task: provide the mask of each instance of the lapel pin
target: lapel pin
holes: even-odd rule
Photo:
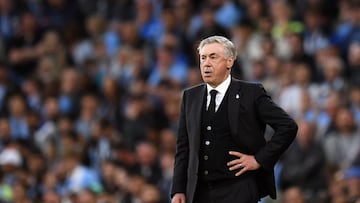
[[[239,94],[236,94],[236,99],[239,99],[240,98]]]

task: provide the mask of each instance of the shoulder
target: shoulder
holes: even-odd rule
[[[246,86],[258,86],[262,84],[260,82],[256,82],[248,81],[237,79],[233,77],[231,78],[233,79],[231,79],[233,83],[234,83]]]
[[[259,82],[251,82],[237,79],[233,78],[232,79],[232,84],[239,87],[244,90],[248,90],[252,91],[256,90],[260,91],[258,90],[264,90],[263,85]]]
[[[184,90],[184,94],[192,94],[200,92],[205,88],[206,88],[206,87],[205,83],[201,83],[201,84],[195,86],[189,87]]]

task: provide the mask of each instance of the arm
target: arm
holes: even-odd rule
[[[182,101],[180,114],[178,134],[176,146],[175,162],[174,166],[173,185],[172,183],[171,195],[174,199],[172,200],[176,200],[183,199],[176,194],[180,194],[179,193],[185,194],[187,181],[187,172],[189,156],[189,150],[188,137],[186,123],[186,108],[185,110],[186,95],[184,91]]]
[[[241,170],[235,174],[238,176],[249,170],[256,170],[262,166],[265,169],[271,170],[281,155],[288,147],[295,137],[297,130],[297,125],[281,108],[276,105],[266,93],[264,89],[260,86],[253,86],[254,97],[255,107],[256,111],[255,112],[260,122],[270,125],[275,131],[275,132],[271,140],[264,145],[255,155],[251,155],[240,153],[241,152],[230,151],[229,154],[234,156],[237,158],[227,163],[229,170]]]
[[[287,149],[294,139],[296,135],[298,127],[294,120],[282,109],[273,102],[270,97],[262,86],[260,86],[255,99],[257,110],[258,115],[262,122],[269,125],[274,129],[274,133],[271,139],[267,142],[265,146],[258,151],[255,155],[256,160],[264,169],[269,170],[273,169],[274,165],[278,160],[283,152]]]

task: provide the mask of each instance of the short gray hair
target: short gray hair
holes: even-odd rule
[[[233,57],[233,59],[236,59],[237,53],[235,46],[230,40],[225,37],[221,36],[213,36],[206,38],[201,41],[197,49],[199,52],[205,45],[214,43],[218,43],[222,45],[223,45],[225,52],[226,57]]]

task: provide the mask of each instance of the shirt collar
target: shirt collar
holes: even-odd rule
[[[215,88],[211,87],[208,83],[207,86],[207,93],[210,94],[210,91],[214,89],[218,91],[218,94],[219,92],[222,96],[223,95],[225,94],[227,90],[230,85],[231,79],[230,74],[225,81],[224,81],[219,85]]]

